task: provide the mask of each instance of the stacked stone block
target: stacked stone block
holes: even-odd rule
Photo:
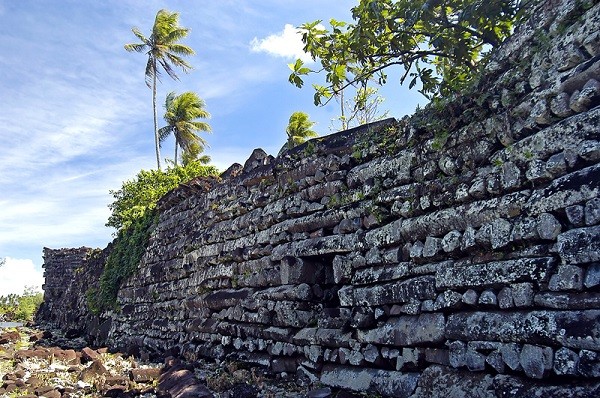
[[[600,5],[593,2],[554,1],[537,3],[536,17],[526,24],[496,53],[473,91],[399,121],[387,120],[311,141],[273,158],[257,149],[244,165],[233,165],[220,180],[196,180],[167,194],[160,202],[160,218],[139,269],[118,293],[121,312],[113,315],[108,342],[123,349],[176,353],[192,361],[199,357],[242,360],[303,381],[403,397],[468,396],[558,396],[592,396],[600,390],[600,164],[600,60]]]

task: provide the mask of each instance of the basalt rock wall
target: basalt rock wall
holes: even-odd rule
[[[600,394],[600,87],[600,6],[599,2],[545,1],[535,6],[533,19],[519,27],[517,33],[497,51],[482,77],[469,91],[398,121],[390,119],[310,141],[274,158],[257,149],[244,165],[234,165],[218,179],[198,179],[167,194],[160,202],[160,217],[138,271],[119,291],[119,312],[104,315],[107,336],[93,335],[123,349],[176,353],[191,361],[199,357],[227,358],[261,365],[276,373],[292,374],[303,381],[403,397],[480,396],[596,396]],[[49,263],[46,259],[47,286],[56,276]],[[92,278],[71,291],[86,291]],[[64,316],[62,328],[73,327]]]

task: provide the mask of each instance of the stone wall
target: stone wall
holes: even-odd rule
[[[43,286],[44,294],[44,301],[37,315],[37,319],[44,319],[46,323],[61,325],[72,324],[63,318],[69,314],[64,309],[66,302],[76,299],[77,295],[72,295],[68,288],[78,271],[84,269],[84,265],[91,249],[84,247],[79,248],[55,250],[44,248],[44,266],[43,264],[45,282]]]
[[[104,315],[108,343],[125,350],[176,353],[191,361],[199,357],[234,359],[262,365],[277,373],[295,374],[299,380],[401,397],[476,396],[597,396],[600,392],[600,93],[600,6],[597,2],[545,1],[534,10],[535,18],[523,26],[496,54],[485,73],[469,92],[399,121],[391,119],[314,140],[274,158],[257,149],[244,165],[234,165],[218,179],[198,179],[167,194],[160,202],[160,218],[139,269],[119,292],[120,312]],[[55,277],[46,263],[47,286]],[[79,292],[90,286],[77,282]],[[65,318],[62,328],[72,327]]]
[[[36,315],[36,322],[41,326],[53,329],[61,329],[69,336],[75,336],[86,335],[91,343],[100,344],[105,343],[111,322],[110,316],[106,314],[102,317],[96,315],[88,310],[87,299],[88,294],[92,294],[94,289],[98,289],[98,282],[102,273],[106,259],[111,249],[111,244],[106,249],[102,250],[85,247],[73,249],[57,249],[44,248],[44,301]]]

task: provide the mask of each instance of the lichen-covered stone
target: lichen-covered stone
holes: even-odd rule
[[[576,227],[580,227],[584,225],[584,207],[579,205],[575,205],[564,208],[568,219],[571,224]]]
[[[447,343],[449,350],[449,362],[451,367],[458,368],[466,365],[466,360],[467,346],[464,342],[460,341],[454,341]]]
[[[551,112],[560,117],[567,117],[573,114],[573,111],[570,109],[569,104],[570,97],[568,93],[564,92],[561,92],[551,100],[550,105]]]
[[[453,291],[446,291],[441,294],[436,298],[433,308],[434,311],[442,309],[452,308],[453,309],[459,308],[462,301],[463,297],[460,293]]]
[[[515,164],[511,162],[507,162],[502,165],[502,171],[501,184],[504,189],[509,190],[520,186],[520,182],[521,172],[519,168]]]
[[[540,281],[548,280],[550,271],[554,262],[552,258],[528,258],[522,259],[497,262],[492,262],[484,264],[461,265],[457,264],[448,264],[436,272],[435,283],[437,288],[480,287],[485,287],[500,283],[513,283],[521,280]]]
[[[561,293],[547,292],[535,294],[534,301],[536,305],[548,308],[561,309],[591,309],[600,308],[600,293],[582,293],[578,294],[562,292]]]
[[[493,379],[490,375],[482,374],[472,374],[467,377],[464,373],[440,366],[429,366],[423,373],[420,379],[415,394],[410,398],[453,397],[467,397],[490,398],[496,398],[496,395],[492,387]]]
[[[546,170],[554,177],[564,175],[567,169],[567,165],[564,152],[562,152],[551,156],[546,163]]]
[[[534,289],[532,283],[519,283],[511,285],[511,291],[514,304],[517,307],[528,307],[533,304],[534,296]]]
[[[434,299],[437,295],[435,289],[435,279],[430,276],[424,276],[407,280],[383,284],[367,287],[355,287],[353,290],[353,303],[360,305],[378,305],[408,302],[411,298],[422,299]]]
[[[475,305],[477,302],[478,298],[478,294],[475,290],[471,289],[468,289],[462,296],[462,300],[465,304],[470,305]]]
[[[483,305],[481,306],[493,307],[497,305],[497,299],[496,295],[493,291],[489,290],[485,290],[480,295],[478,300],[478,304]]]
[[[136,273],[122,283],[118,296],[119,311],[92,315],[86,307],[86,293],[97,286],[105,260],[86,259],[86,251],[46,251],[46,301],[39,317],[53,325],[87,334],[93,342],[163,354],[177,352],[192,362],[203,356],[218,360],[237,360],[297,376],[300,383],[315,383],[325,375],[332,387],[355,383],[353,389],[391,396],[464,397],[588,397],[599,395],[598,369],[600,301],[598,206],[600,187],[600,114],[597,78],[600,67],[595,51],[599,42],[600,4],[561,0],[530,3],[534,17],[493,53],[477,88],[399,121],[390,119],[309,141],[274,158],[257,149],[244,166],[234,166],[219,179],[196,179],[168,193],[158,204],[159,219]]]
[[[503,373],[506,371],[506,367],[501,355],[500,351],[496,350],[490,353],[486,358],[486,363],[490,365],[495,371],[499,373]]]
[[[416,386],[419,379],[418,373],[392,372],[387,372],[379,370],[366,368],[336,367],[327,365],[322,369],[320,381],[325,385],[340,388],[345,388],[354,391],[362,391],[373,390],[380,394],[402,398],[407,398],[411,396]]]
[[[568,265],[560,265],[558,269],[557,273],[551,276],[549,285],[549,289],[553,291],[574,290],[581,290],[583,286],[583,271],[580,267]]]
[[[514,343],[504,344],[500,347],[500,351],[503,362],[512,370],[517,370],[521,369],[520,356],[521,349],[520,346]]]
[[[535,183],[543,182],[548,180],[552,177],[547,171],[545,162],[540,160],[537,159],[530,161],[527,170],[525,174],[526,178],[531,181]]]
[[[551,214],[547,213],[543,213],[538,216],[536,228],[538,234],[541,239],[550,240],[554,240],[559,234],[561,230],[561,225],[559,221]]]
[[[459,231],[454,230],[447,233],[443,238],[441,242],[441,246],[445,253],[449,253],[460,248],[460,244],[462,235]]]
[[[506,246],[510,241],[512,225],[509,221],[499,218],[501,219],[494,220],[491,225],[490,244],[491,242],[492,249],[497,249]]]
[[[579,373],[584,376],[589,377],[595,378],[600,377],[600,353],[597,351],[593,351],[584,349],[579,352],[579,362],[577,368]]]
[[[600,261],[600,226],[594,226],[594,227],[574,229],[568,231],[561,234],[557,237],[557,246],[558,252],[564,263],[571,264],[578,264],[590,262]]]
[[[505,309],[514,307],[515,306],[515,302],[514,302],[512,289],[508,287],[503,287],[497,295],[498,305],[501,309]]]
[[[589,226],[598,224],[600,221],[600,198],[595,198],[586,202],[584,213],[585,215],[585,223]]]
[[[441,241],[443,241],[439,238],[433,237],[427,237],[427,238],[424,244],[422,254],[425,257],[432,257],[436,255],[441,249]]]
[[[552,365],[552,351],[550,348],[549,354],[543,347],[525,344],[521,351],[519,361],[525,373],[528,377],[539,379],[543,378],[545,373]]]
[[[553,368],[554,372],[558,375],[576,375],[579,363],[579,357],[576,352],[564,347],[563,347],[555,351],[554,357]]]
[[[470,226],[465,229],[465,230],[462,236],[461,245],[461,249],[463,250],[467,250],[471,248],[475,247],[476,243],[475,237],[476,231]]]
[[[466,312],[449,315],[446,324],[446,338],[461,340],[484,340],[521,343],[542,344],[550,345],[557,344],[574,349],[600,349],[600,310],[584,310],[582,311],[542,311],[520,312]]]
[[[554,180],[548,187],[533,192],[525,208],[528,214],[533,215],[549,212],[567,207],[597,197],[600,193],[600,165],[595,165],[574,172]]]
[[[586,273],[584,281],[584,286],[587,288],[591,288],[600,285],[600,264],[596,263],[590,265],[587,270]]]
[[[368,343],[379,344],[395,345],[404,347],[426,343],[432,343],[441,342],[444,337],[444,332],[445,320],[442,314],[437,313],[435,314],[423,314],[416,316],[401,316],[397,318],[391,319],[383,326],[366,331],[357,331],[358,340]]]

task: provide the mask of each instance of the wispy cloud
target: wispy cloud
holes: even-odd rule
[[[301,33],[299,29],[290,24],[285,24],[283,31],[273,34],[261,39],[254,37],[250,43],[251,50],[255,52],[264,52],[276,56],[292,60],[295,59],[300,59],[305,62],[311,62],[313,61],[311,56],[303,50],[304,45],[301,38],[302,38]]]
[[[181,12],[181,26],[191,27],[191,33],[184,41],[199,54],[189,60],[196,69],[188,75],[180,73],[181,81],[173,81],[165,75],[158,89],[159,121],[162,116],[162,104],[167,92],[195,91],[207,101],[214,133],[207,137],[211,146],[206,152],[221,170],[236,162],[243,163],[257,146],[275,155],[285,140],[284,130],[290,113],[300,109],[309,109],[313,120],[329,120],[328,109],[313,109],[311,90],[298,90],[287,83],[288,72],[284,58],[311,60],[302,50],[301,38],[292,24],[330,17],[344,19],[353,0],[308,0],[301,2],[230,0],[207,2],[198,7],[185,0],[121,0],[61,2],[31,0],[13,1],[0,0],[0,46],[3,50],[0,59],[0,202],[0,256],[29,261],[40,267],[42,247],[105,246],[114,231],[104,226],[109,214],[107,206],[112,200],[109,190],[119,188],[124,180],[132,179],[139,170],[155,168],[152,128],[151,92],[144,83],[145,55],[126,53],[122,44],[137,41],[130,29],[135,25],[148,34],[157,11],[162,8]],[[172,144],[163,148],[162,157],[172,157]]]

